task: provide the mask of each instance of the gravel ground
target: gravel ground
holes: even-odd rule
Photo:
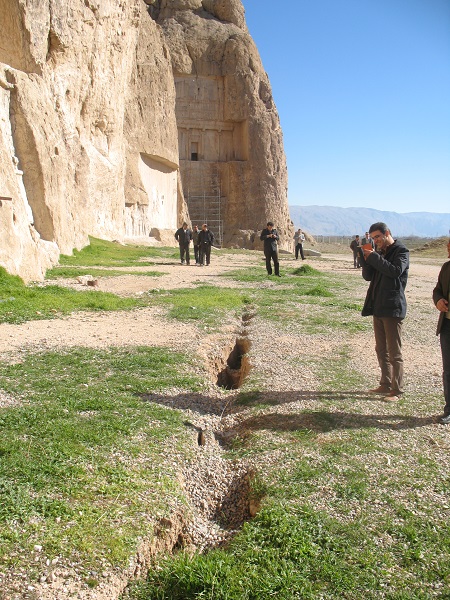
[[[319,432],[318,443],[323,439],[345,439],[348,429],[376,425],[379,438],[387,447],[422,446],[433,460],[449,447],[448,430],[437,423],[442,395],[441,362],[438,340],[435,335],[437,312],[431,301],[431,293],[445,255],[442,260],[413,258],[407,287],[408,315],[405,321],[404,342],[406,393],[398,405],[386,404],[366,391],[377,385],[379,372],[375,357],[373,336],[370,330],[343,337],[342,332],[307,335],[294,323],[281,324],[268,336],[266,323],[257,314],[244,326],[251,344],[249,355],[252,368],[263,379],[259,391],[261,398],[274,400],[270,408],[258,409],[233,406],[234,392],[223,391],[214,385],[219,363],[223,363],[243,328],[243,322],[228,322],[221,333],[210,336],[208,346],[201,357],[212,375],[209,390],[203,394],[188,394],[176,390],[162,396],[149,396],[149,400],[185,411],[187,427],[192,431],[193,459],[179,466],[180,479],[190,502],[191,518],[184,525],[184,537],[201,550],[227,541],[249,516],[249,481],[254,470],[264,470],[279,460],[279,450],[264,454],[264,465],[253,459],[231,462],[223,457],[223,447],[232,436],[254,430],[265,431],[268,435],[306,425],[304,411],[321,410],[324,396],[336,398],[333,405],[327,404],[327,411],[333,411],[341,425],[330,432]],[[181,350],[181,341],[188,336],[195,341],[201,335],[194,326],[168,320],[162,308],[147,308],[131,312],[98,314],[78,313],[63,319],[30,322],[22,325],[0,325],[0,359],[18,362],[23,351],[54,349],[77,345],[102,348],[113,345],[162,345]],[[213,255],[210,268],[186,267],[164,260],[151,270],[159,269],[166,274],[158,278],[127,276],[100,279],[99,289],[126,295],[142,294],[149,290],[195,286],[199,281],[224,286],[246,286],[220,277],[226,270],[251,265],[262,266],[261,253]],[[116,598],[124,580],[105,573],[105,583],[94,591],[79,587],[74,569],[62,584],[62,576],[34,587],[33,596],[5,596],[5,598],[38,598],[45,600],[65,598],[102,599]],[[345,345],[349,350],[353,369],[360,374],[364,384],[348,391],[324,390],[313,366],[313,362],[331,360]],[[349,299],[362,303],[367,287],[358,270],[353,269],[351,255],[330,255],[308,261],[317,270],[346,273],[355,279]],[[435,405],[422,405],[417,399],[410,408],[409,397],[418,398],[421,394],[439,398]],[[317,490],[316,509],[328,507],[326,490]],[[290,256],[282,256],[281,269],[300,265]],[[373,456],[373,465],[387,466],[386,455]],[[0,391],[0,405],[5,406],[15,401]],[[342,410],[341,401],[352,401],[352,413]],[[312,306],[302,305],[298,307],[306,317]],[[64,283],[79,289],[81,285],[75,282]],[[306,354],[311,363],[300,360]]]

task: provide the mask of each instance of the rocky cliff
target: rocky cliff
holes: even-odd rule
[[[1,43],[0,47],[0,265],[27,280],[42,278],[46,269],[57,262],[60,253],[68,253],[87,244],[89,235],[110,239],[137,239],[153,235],[164,240],[164,231],[172,232],[183,219],[206,220],[225,245],[254,246],[255,233],[270,217],[287,239],[292,237],[286,195],[287,178],[281,131],[268,80],[256,49],[246,29],[243,6],[239,0],[126,0],[74,0],[68,4],[55,0],[0,0]]]

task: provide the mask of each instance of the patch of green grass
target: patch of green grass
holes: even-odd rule
[[[353,470],[347,469],[344,473],[344,480],[335,484],[335,489],[337,496],[345,500],[356,499],[361,500],[367,497],[368,493],[368,489],[367,474],[360,470]]]
[[[291,272],[295,275],[301,276],[304,275],[310,276],[312,277],[323,276],[321,272],[316,269],[315,269],[309,265],[302,265],[301,267],[294,270]]]
[[[20,278],[7,274],[5,270],[0,267],[0,322],[21,323],[26,321],[53,318],[80,310],[98,311],[127,310],[148,304],[145,299],[122,298],[110,293],[95,291],[86,291],[80,292],[53,285],[44,286],[34,285],[26,286]]]
[[[159,571],[152,571],[146,584],[139,584],[132,587],[132,597],[136,600],[186,600],[212,597],[216,600],[252,600],[279,598],[284,600],[326,598],[377,598],[381,588],[382,570],[370,552],[371,548],[362,547],[362,541],[355,533],[348,537],[348,530],[325,515],[313,512],[310,508],[274,504],[264,509],[252,522],[245,525],[241,533],[232,543],[228,551],[217,550],[205,555],[195,555],[191,557],[183,553],[172,559],[161,561]]]
[[[201,285],[192,289],[183,289],[173,290],[152,296],[158,303],[169,305],[169,316],[175,319],[183,321],[198,321],[210,327],[220,327],[224,317],[228,313],[237,313],[243,309],[251,300],[247,292],[238,289],[226,288],[218,288],[214,286],[205,285]]]
[[[417,600],[435,597],[448,598],[450,589],[450,526],[446,519],[425,517],[419,496],[409,508],[400,501],[389,500],[389,488],[399,478],[372,480],[378,474],[366,468],[369,454],[373,449],[373,439],[367,440],[369,429],[363,432],[351,430],[341,449],[354,447],[352,459],[343,451],[328,456],[314,436],[302,438],[302,446],[292,446],[287,439],[293,432],[285,433],[285,461],[279,453],[279,461],[258,478],[257,489],[265,503],[261,512],[243,528],[227,549],[215,550],[203,555],[183,553],[160,559],[157,569],[151,571],[147,582],[130,587],[127,597],[139,600],[216,598],[226,600],[282,598],[286,600],[322,598],[355,600],[380,598]],[[405,464],[404,475],[410,478],[402,486],[416,486],[410,477],[420,479],[420,472],[414,473]],[[253,450],[265,452],[265,442],[252,435]],[[328,514],[311,506],[318,497],[326,504]],[[341,442],[323,445],[327,452],[332,445],[338,450]],[[431,468],[429,463],[422,468]]]
[[[175,252],[174,248],[157,248],[134,245],[123,245],[116,243],[89,237],[90,244],[80,251],[74,250],[72,256],[61,255],[59,261],[60,265],[67,266],[123,266],[150,265],[154,264],[154,260],[144,260],[147,259],[156,259],[164,256],[168,258],[175,258],[180,255]]]
[[[308,296],[327,297],[331,297],[334,295],[329,289],[329,288],[323,285],[320,284],[301,292],[304,295]]]
[[[180,494],[171,466],[167,464],[166,441],[176,435],[179,439],[179,452],[189,452],[182,413],[147,400],[148,394],[156,394],[173,387],[189,390],[201,389],[201,382],[189,373],[190,357],[163,349],[141,347],[132,349],[90,350],[84,348],[26,356],[20,364],[1,365],[0,388],[18,400],[18,405],[0,409],[0,495],[0,547],[5,565],[16,561],[16,548],[20,547],[30,554],[34,544],[44,545],[45,556],[62,556],[76,558],[90,565],[102,556],[113,564],[124,565],[146,526],[151,531],[150,517],[156,513],[170,514],[168,499]]]
[[[256,283],[265,282],[269,281],[273,284],[280,285],[290,285],[294,284],[296,279],[300,277],[302,282],[304,282],[304,277],[310,278],[323,277],[325,276],[323,274],[308,265],[305,265],[296,269],[284,269],[281,278],[269,277],[264,266],[256,266],[233,270],[222,274],[222,277],[241,282]]]
[[[231,279],[234,281],[250,283],[255,283],[266,282],[268,279],[267,271],[262,267],[258,267],[256,266],[252,268],[240,269],[225,272],[220,276],[227,279]],[[281,278],[271,278],[270,281],[277,283],[282,283]]]
[[[105,278],[110,277],[114,277],[128,275],[158,277],[164,275],[165,273],[150,270],[137,272],[137,271],[118,270],[102,268],[86,268],[75,266],[67,266],[63,267],[56,267],[47,271],[46,274],[46,279],[50,280],[62,278],[70,279],[85,275],[91,275],[94,277],[101,277]]]

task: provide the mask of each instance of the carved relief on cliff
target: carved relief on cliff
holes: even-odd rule
[[[226,162],[234,160],[248,160],[248,131],[245,122],[235,122],[225,120],[224,111],[224,81],[222,77],[201,77],[179,76],[175,77],[177,122],[178,126],[180,160],[192,160]]]
[[[247,235],[246,247],[255,247],[256,231],[261,229],[269,219],[277,222],[278,229],[283,235],[281,246],[290,247],[293,234],[287,202],[287,173],[280,125],[268,80],[253,42],[246,29],[242,3],[238,0],[178,0],[174,2],[159,0],[154,3],[155,13],[170,47],[176,90],[176,109],[180,154],[180,165],[184,192],[192,219],[196,221],[207,219],[225,245],[238,245]],[[208,215],[213,215],[213,223]]]

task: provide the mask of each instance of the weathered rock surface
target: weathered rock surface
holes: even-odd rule
[[[238,0],[179,0],[175,1],[161,0],[156,18],[161,25],[170,48],[177,95],[176,111],[179,134],[180,167],[185,195],[191,218],[197,221],[207,220],[212,230],[219,234],[226,246],[238,245],[250,248],[259,247],[259,236],[247,232],[263,229],[269,219],[275,221],[281,236],[281,247],[291,248],[292,233],[287,202],[287,174],[281,129],[269,82],[254,43],[247,31],[242,3]]]
[[[206,220],[224,244],[254,246],[259,237],[248,233],[260,229],[270,217],[288,242],[292,237],[286,195],[287,177],[280,125],[268,81],[255,46],[246,29],[243,6],[239,0],[81,0],[64,3],[54,0],[0,0],[2,31],[0,51],[0,265],[27,280],[43,278],[45,270],[57,262],[60,253],[69,253],[87,244],[89,235],[110,239],[139,239],[150,236],[166,240],[182,220]],[[203,211],[197,215],[195,197],[203,199]]]

